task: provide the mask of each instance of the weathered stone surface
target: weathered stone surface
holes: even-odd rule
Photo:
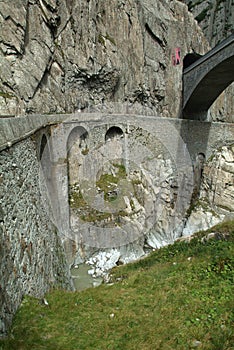
[[[199,197],[196,201],[195,209],[192,212],[187,221],[182,235],[190,235],[195,232],[200,230],[204,230],[211,227],[227,218],[234,218],[234,148],[233,144],[228,146],[224,146],[214,152],[212,156],[207,161],[204,167],[202,175],[201,188]]]
[[[203,176],[203,180],[201,194],[201,198],[207,198],[209,204],[221,209],[223,209],[228,212],[234,212],[234,146],[230,146],[228,147],[223,147],[215,153],[212,159],[210,159],[204,168]]]
[[[151,113],[174,117],[179,116],[182,85],[181,76],[182,64],[173,67],[172,56],[175,47],[180,47],[182,58],[186,53],[194,50],[202,54],[207,48],[206,41],[185,5],[175,0],[157,1],[150,0],[132,1],[123,1],[115,0],[110,3],[99,1],[32,1],[28,2],[14,1],[14,3],[5,0],[1,2],[0,16],[1,26],[0,41],[2,49],[1,53],[0,108],[1,114],[43,113],[72,112],[79,109],[89,109],[94,105],[104,106],[110,102],[127,102],[136,107],[143,106]]]
[[[205,0],[183,0],[188,6],[189,10],[193,13],[195,18],[203,30],[212,47],[232,33],[234,26],[234,13],[233,11],[234,5],[232,0],[211,0],[213,1]]]
[[[168,133],[163,143],[163,135],[165,127],[160,128],[160,123],[153,122],[149,128],[145,117],[144,129],[137,125],[135,116],[135,125],[130,124],[130,117],[127,124],[115,126],[117,130],[121,127],[122,133],[110,133],[111,128],[106,124],[95,125],[94,129],[89,128],[89,134],[79,132],[79,127],[66,122],[63,129],[69,128],[68,139],[64,144],[68,144],[68,175],[70,214],[70,227],[75,238],[71,246],[66,242],[70,264],[76,264],[80,262],[95,261],[96,265],[93,274],[105,273],[109,268],[109,264],[124,263],[131,261],[140,257],[150,250],[171,243],[182,234],[185,213],[189,205],[192,192],[192,165],[189,158],[187,164],[184,146],[177,150],[176,129],[173,127],[174,147],[169,146]],[[106,261],[106,253],[111,257]],[[157,131],[152,130],[154,124]],[[171,147],[175,152],[170,153]],[[105,260],[107,267],[103,267]]]
[[[214,212],[209,211],[208,207],[205,211],[202,207],[198,207],[189,217],[186,223],[185,227],[183,231],[183,236],[189,236],[196,232],[200,231],[205,230],[219,223],[224,219],[225,215],[221,215],[215,214],[214,216]]]
[[[66,288],[71,288],[69,274],[63,249],[60,238],[55,227],[51,221],[49,213],[42,200],[40,189],[38,176],[39,172],[39,165],[35,144],[32,140],[28,139],[12,147],[8,150],[0,153],[0,228],[1,232],[0,239],[0,261],[1,279],[0,284],[1,294],[0,303],[1,315],[0,334],[5,333],[11,322],[12,318],[22,299],[25,294],[29,294],[38,297],[42,297],[47,290],[55,285]]]

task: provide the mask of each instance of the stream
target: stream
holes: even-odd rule
[[[103,277],[94,277],[90,274],[88,272],[92,267],[86,264],[81,264],[76,267],[72,267],[70,271],[71,271],[71,274],[74,286],[76,290],[80,291],[84,290],[88,288],[95,287],[99,286],[103,281]]]

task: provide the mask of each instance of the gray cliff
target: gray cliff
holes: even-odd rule
[[[117,102],[127,102],[138,111],[142,108],[149,113],[163,116],[178,117],[180,113],[182,83],[181,78],[182,64],[173,67],[172,56],[176,47],[180,47],[182,59],[191,50],[202,54],[207,51],[208,46],[203,34],[184,4],[178,1],[160,0],[123,1],[117,0],[109,2],[104,1],[64,0],[15,1],[13,4],[6,0],[1,1],[0,16],[1,27],[0,38],[1,75],[0,82],[0,114],[49,113],[73,112],[80,109],[90,110],[94,106],[104,109]]]

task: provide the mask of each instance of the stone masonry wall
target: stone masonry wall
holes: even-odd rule
[[[1,273],[0,284],[0,307],[1,311],[0,334],[4,334],[10,326],[13,316],[26,293],[38,297],[42,297],[45,292],[55,285],[66,288],[70,288],[70,281],[64,253],[58,234],[48,215],[48,211],[44,208],[40,192],[39,181],[39,166],[35,142],[32,138],[28,138],[1,152],[0,155],[0,269]]]

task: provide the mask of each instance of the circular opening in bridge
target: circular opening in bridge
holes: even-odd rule
[[[183,60],[183,69],[185,69],[189,67],[189,66],[195,62],[201,57],[203,56],[199,54],[198,54],[194,52],[195,53],[190,53],[185,56]]]
[[[114,126],[110,128],[109,128],[105,135],[105,141],[111,140],[115,138],[115,139],[119,139],[119,138],[123,137],[123,130],[119,127]]]
[[[71,131],[68,137],[67,144],[67,162],[68,184],[68,188],[69,198],[75,200],[76,196],[80,197],[80,192],[75,187],[79,182],[81,174],[80,171],[82,165],[85,161],[85,157],[89,154],[88,136],[88,132],[84,127],[80,126],[75,126]]]

